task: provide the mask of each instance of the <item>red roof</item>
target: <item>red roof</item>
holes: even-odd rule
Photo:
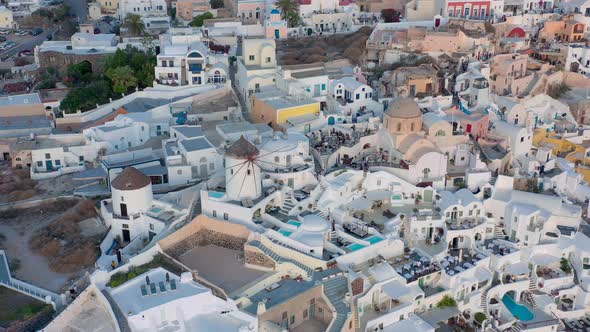
[[[27,92],[29,88],[29,87],[28,83],[24,82],[19,82],[17,83],[8,83],[4,85],[3,92],[10,94],[13,93]]]
[[[298,3],[301,5],[309,5],[311,4],[311,0],[298,0]]]

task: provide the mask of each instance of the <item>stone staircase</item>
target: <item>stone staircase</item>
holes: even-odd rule
[[[518,321],[513,325],[512,326],[511,331],[514,332],[518,332],[522,331],[523,327],[521,323]]]
[[[102,292],[105,297],[108,301],[112,309],[118,324],[121,332],[131,332],[131,330],[125,315],[123,313],[118,306],[114,300],[107,291],[103,290],[102,291]]]
[[[329,238],[331,243],[337,243],[338,239],[337,233],[335,229],[331,230],[331,231],[329,235]]]
[[[538,306],[534,298],[530,292],[531,291],[525,291],[525,296],[527,300],[531,305],[534,308],[538,308]]]
[[[488,289],[487,289],[483,291],[481,295],[481,305],[480,305],[483,310],[483,311],[486,315],[488,313],[487,302],[487,297]]]
[[[339,332],[342,330],[348,316],[349,311],[344,301],[344,297],[348,291],[347,280],[345,276],[340,276],[324,282],[324,292],[327,297],[336,310],[336,315],[335,319],[330,327],[326,332]]]
[[[280,212],[285,215],[289,215],[289,213],[293,208],[296,204],[296,202],[294,202],[294,199],[291,192],[285,192],[282,206],[280,208]]]
[[[300,268],[306,272],[309,277],[313,274],[313,270],[309,267],[298,261],[288,258],[283,257],[262,244],[260,241],[253,241],[249,243],[249,244],[259,249],[266,255],[272,259],[278,264],[283,263],[290,263]]]
[[[494,228],[494,238],[499,238],[504,239],[505,235],[503,227],[501,227],[497,225],[495,225]]]
[[[353,310],[354,308],[353,317],[353,323],[356,329],[360,329],[361,328],[360,323],[360,317],[358,307],[358,303],[356,300],[354,303]]]

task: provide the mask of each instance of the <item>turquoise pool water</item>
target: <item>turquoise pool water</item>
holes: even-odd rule
[[[157,207],[153,207],[150,209],[150,213],[151,212],[156,214],[161,212],[162,210],[162,209]]]
[[[279,234],[280,233],[285,236],[287,237],[291,235],[293,233],[292,231],[284,230],[280,229],[282,230],[279,230]]]
[[[378,243],[379,242],[383,240],[384,239],[376,235],[373,236],[366,239],[364,239],[372,244]]]
[[[347,246],[351,251],[355,251],[359,250],[363,248],[365,248],[365,246],[360,244],[354,243],[355,244],[351,244]]]
[[[515,318],[522,321],[529,321],[534,318],[534,314],[525,306],[521,304],[516,303],[513,298],[506,294],[502,297],[502,301]]]
[[[225,194],[221,192],[209,191],[208,194],[209,197],[216,198],[218,199],[223,197],[224,195]]]
[[[286,223],[292,225],[293,225],[297,227],[299,227],[302,223],[298,221],[294,220],[290,220]]]

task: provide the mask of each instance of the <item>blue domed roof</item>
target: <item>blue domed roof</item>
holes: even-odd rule
[[[280,11],[277,9],[272,9],[271,12],[271,14],[280,14]]]

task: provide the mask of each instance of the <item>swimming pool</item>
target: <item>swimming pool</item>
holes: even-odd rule
[[[155,214],[156,214],[160,213],[162,210],[161,208],[157,207],[153,207],[148,211]]]
[[[365,240],[372,244],[378,243],[379,242],[383,240],[384,239],[376,235],[375,235],[373,236],[372,236],[366,239]]]
[[[513,298],[506,294],[502,297],[502,301],[515,318],[522,321],[529,321],[534,318],[534,314],[524,305],[516,303]]]
[[[208,196],[214,198],[219,199],[223,197],[225,193],[222,192],[210,191],[208,192]]]
[[[297,227],[301,226],[302,223],[298,221],[294,220],[290,220],[286,223]]]
[[[280,229],[279,232],[280,233],[285,236],[287,237],[291,235],[293,232],[291,231]]]
[[[357,243],[353,243],[355,244],[351,244],[347,246],[351,251],[355,251],[359,250],[363,248],[365,248],[365,246]]]

